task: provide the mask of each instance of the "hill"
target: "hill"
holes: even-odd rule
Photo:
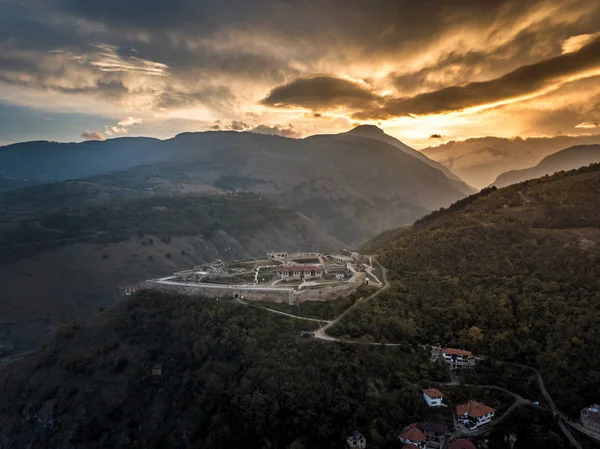
[[[500,175],[492,184],[497,187],[502,187],[551,174],[560,171],[574,169],[594,163],[600,162],[600,145],[589,145],[587,146],[576,146],[568,148],[548,156],[535,166],[527,169],[510,171]]]
[[[465,196],[465,186],[447,178],[441,171],[383,141],[352,135],[315,136],[304,139],[292,139],[246,132],[205,132],[182,134],[165,141],[126,139],[118,139],[78,144],[35,143],[0,148],[0,155],[5,154],[6,162],[0,162],[3,173],[12,175],[11,184],[22,182],[36,174],[35,183],[45,180],[62,180],[82,177],[107,189],[115,187],[128,189],[128,194],[140,195],[147,188],[173,193],[192,192],[209,186],[214,189],[251,192],[303,213],[337,238],[349,244],[360,243],[384,230],[411,222],[430,211],[449,204]],[[40,151],[44,155],[57,155],[58,162],[46,169]],[[46,196],[43,190],[30,191],[31,196]],[[96,164],[102,155],[109,155],[105,164]],[[30,162],[39,158],[40,162],[29,166]],[[121,151],[129,145],[133,147],[128,151]],[[88,188],[85,201],[90,199]],[[0,205],[7,200],[0,197]]]
[[[109,447],[178,448],[184,447],[307,448],[343,447],[346,436],[359,428],[369,440],[369,447],[389,447],[395,443],[397,427],[429,412],[416,382],[446,379],[447,374],[443,368],[429,363],[427,352],[395,348],[371,348],[358,345],[332,345],[301,337],[300,332],[314,327],[314,323],[295,320],[239,304],[144,292],[84,322],[61,328],[54,339],[29,359],[5,367],[0,372],[0,439],[4,448],[78,447],[93,448]],[[160,365],[160,375],[152,374],[156,365]]]
[[[372,241],[364,250],[382,253],[379,261],[390,269],[394,282],[393,288],[372,302],[356,308],[330,332],[334,335],[390,341],[410,341],[462,347],[502,360],[538,366],[557,405],[566,413],[577,416],[581,408],[596,401],[600,369],[600,360],[595,353],[600,341],[600,323],[595,317],[600,305],[600,211],[600,164],[570,172],[564,172],[500,189],[490,188],[419,220],[411,227],[389,232]]]
[[[590,136],[562,136],[531,138],[507,138],[489,137],[473,138],[462,141],[452,141],[436,146],[429,147],[422,150],[425,155],[447,167],[469,184],[479,188],[490,185],[501,174],[511,170],[517,170],[533,166],[541,161],[544,157],[572,146],[583,145],[600,144],[600,134]]]
[[[26,217],[21,215],[0,225],[0,317],[0,354],[18,352],[34,347],[58,326],[97,312],[101,308],[111,305],[122,297],[120,288],[135,285],[144,280],[165,275],[218,259],[233,260],[262,256],[269,250],[314,250],[329,251],[340,248],[343,244],[325,232],[309,219],[294,211],[253,196],[221,195],[171,197],[150,195],[142,198],[126,198],[114,197],[102,204],[67,206],[57,210],[39,211]]]
[[[150,163],[168,157],[160,146],[161,141],[157,139],[140,137],[138,138],[118,138],[105,142],[90,141],[79,143],[63,143],[43,141],[36,141],[20,143],[0,147],[0,191],[43,184],[70,179],[83,178],[99,174],[112,172],[129,168],[138,165]]]
[[[449,180],[453,181],[452,184],[455,188],[466,195],[474,193],[476,190],[466,184],[449,169],[440,163],[428,158],[425,154],[410,147],[399,140],[387,134],[381,129],[374,125],[359,125],[345,134],[366,137],[382,141],[389,144],[414,157],[424,162],[428,165],[442,172]]]

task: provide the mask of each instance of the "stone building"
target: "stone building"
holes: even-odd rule
[[[275,271],[277,275],[280,279],[291,280],[307,279],[316,278],[322,278],[324,271],[323,267],[317,266],[312,266],[297,265],[293,266],[286,266],[278,267]]]

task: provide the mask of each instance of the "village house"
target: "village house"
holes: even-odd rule
[[[423,396],[426,402],[429,407],[438,407],[442,405],[443,397],[445,395],[438,390],[434,388],[431,388],[423,390]]]
[[[475,365],[475,359],[470,351],[463,350],[459,349],[447,348],[442,349],[442,358],[445,363],[450,366],[451,369],[463,368],[472,367]]]
[[[322,278],[324,270],[321,266],[312,266],[296,265],[294,266],[283,266],[276,269],[275,271],[280,279],[290,280],[318,278]]]
[[[153,365],[152,370],[152,375],[157,376],[162,376],[162,372],[163,368],[161,363]]]
[[[474,443],[470,440],[465,438],[459,438],[455,440],[454,440],[449,444],[448,449],[476,449],[476,447]]]
[[[447,426],[438,423],[432,422],[425,421],[417,423],[417,428],[423,432],[427,441],[437,442],[435,443],[441,444],[442,440],[447,432],[448,430]]]
[[[470,402],[456,406],[456,413],[458,421],[466,427],[470,429],[474,429],[491,422],[496,410],[481,403],[474,401],[468,401]]]
[[[582,424],[584,428],[597,432],[600,432],[600,405],[596,404],[585,408],[581,411],[580,415],[580,419]]]
[[[363,434],[357,431],[355,431],[347,438],[346,443],[347,441],[347,447],[350,449],[362,449],[366,448],[366,439]]]
[[[423,432],[418,428],[416,424],[412,424],[407,427],[400,433],[399,438],[400,442],[409,445],[413,445],[420,449],[424,449],[426,444],[426,438]]]

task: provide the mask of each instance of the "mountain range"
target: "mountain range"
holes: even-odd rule
[[[533,167],[519,170],[514,170],[501,174],[491,185],[501,187],[552,174],[559,171],[566,170],[571,170],[594,163],[600,162],[600,145],[575,146],[565,149],[544,158],[540,163]]]
[[[581,136],[565,136],[522,138],[508,138],[490,137],[470,138],[463,141],[452,141],[422,149],[422,153],[445,166],[467,183],[478,188],[483,188],[493,183],[496,178],[506,171],[518,170],[538,164],[544,157],[572,146],[600,144],[600,135],[583,135]]]
[[[379,138],[365,137],[363,127],[349,133],[294,139],[244,132],[185,133],[168,140],[129,138],[74,144],[33,142],[0,147],[0,168],[5,190],[0,193],[0,294],[4,299],[0,305],[0,353],[16,352],[31,348],[60,325],[98,311],[121,298],[120,288],[216,259],[231,260],[259,256],[274,250],[310,250],[329,251],[358,244],[384,230],[410,223],[430,211],[448,205],[473,191],[444,168],[390,137],[390,144],[381,140],[382,131],[366,129]]]

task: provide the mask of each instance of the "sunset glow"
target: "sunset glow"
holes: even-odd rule
[[[0,126],[0,144],[42,137],[32,131],[44,119],[57,124],[46,137],[62,141],[75,141],[92,136],[108,138],[126,134],[167,138],[184,131],[223,130],[270,130],[291,137],[344,131],[360,123],[376,124],[416,148],[432,145],[431,135],[446,141],[481,136],[544,136],[600,133],[600,4],[588,0],[523,2],[519,0],[480,2],[416,2],[378,1],[368,4],[333,0],[305,6],[296,2],[241,1],[207,2],[159,2],[6,0],[0,4],[2,31],[0,38],[0,106],[7,111],[17,110],[24,117],[21,127]],[[117,124],[127,117],[139,119],[126,126]],[[561,119],[546,121],[548,114]]]

